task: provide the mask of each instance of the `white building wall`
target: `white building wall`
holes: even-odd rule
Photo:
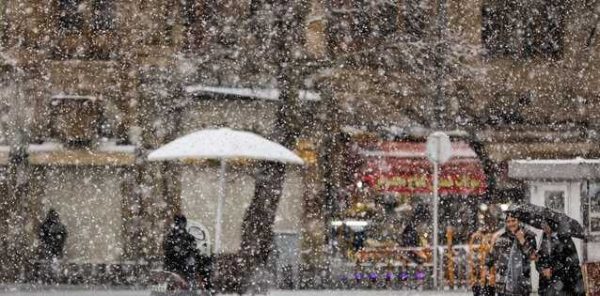
[[[57,210],[68,231],[68,237],[66,242],[64,259],[68,262],[81,263],[114,263],[119,262],[122,252],[122,214],[121,210],[122,198],[119,185],[121,180],[118,170],[114,168],[108,169],[97,167],[82,167],[67,166],[63,167],[47,167],[45,191],[41,201],[44,215],[51,206]]]
[[[181,195],[183,212],[189,220],[195,220],[206,226],[211,234],[212,244],[214,246],[215,219],[217,204],[219,180],[219,166],[195,166],[191,165],[184,167],[182,174],[182,190]],[[221,242],[223,252],[235,252],[239,250],[241,239],[241,226],[244,215],[254,195],[254,173],[252,167],[228,167],[227,171]],[[299,232],[302,209],[302,201],[303,189],[301,175],[298,168],[292,168],[287,170],[282,199],[278,207],[275,225],[275,232]]]

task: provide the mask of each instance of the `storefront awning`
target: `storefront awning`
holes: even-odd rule
[[[425,143],[405,142],[384,142],[364,147],[355,147],[362,164],[359,169],[358,175],[361,182],[376,191],[382,193],[431,194],[433,181],[433,167],[425,155]],[[440,168],[439,194],[443,195],[454,194],[467,195],[483,195],[486,189],[486,176],[476,155],[465,142],[452,143],[454,157]]]

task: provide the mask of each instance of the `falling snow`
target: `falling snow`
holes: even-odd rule
[[[0,284],[12,295],[149,295],[151,291],[181,290],[278,295],[406,295],[467,294],[480,288],[519,289],[523,292],[581,294],[596,291],[600,285],[600,161],[599,1],[503,0],[281,0],[196,0],[162,1],[58,0],[42,4],[25,0],[0,1],[0,251]],[[517,211],[529,203],[547,208],[538,212]]]

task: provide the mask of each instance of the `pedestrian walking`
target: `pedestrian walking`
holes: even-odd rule
[[[197,263],[198,261],[197,267],[197,271],[200,278],[201,285],[200,285],[203,289],[207,291],[212,292],[213,288],[212,281],[213,263],[214,257],[209,254],[198,254]]]
[[[429,258],[428,254],[425,252],[425,248],[428,244],[427,240],[423,240],[419,232],[420,229],[425,228],[429,222],[431,217],[428,210],[425,206],[419,204],[415,209],[413,213],[407,221],[405,226],[400,235],[400,244],[402,247],[414,249],[407,253],[407,258],[419,265],[425,263]]]
[[[560,235],[557,233],[558,225],[552,221],[547,221],[542,224],[543,232],[542,240],[538,252],[538,259],[536,266],[540,274],[539,281],[539,294],[543,296],[564,295],[585,295],[585,292],[580,264],[575,244],[570,236]]]
[[[41,255],[43,259],[50,260],[54,258],[60,259],[63,255],[64,247],[68,233],[64,224],[60,220],[59,215],[55,209],[51,208],[47,213],[45,220],[40,226],[39,237],[41,244]]]
[[[507,211],[505,229],[495,234],[492,240],[492,249],[486,265],[488,269],[495,268],[496,275],[495,282],[495,287],[497,294],[501,296],[506,295],[524,296],[530,294],[531,290],[531,286],[530,261],[536,259],[536,242],[534,233],[524,228],[516,217]]]
[[[55,209],[51,208],[47,213],[46,217],[40,227],[38,235],[40,242],[40,255],[42,270],[40,270],[43,282],[54,282],[59,271],[60,265],[59,260],[63,258],[64,247],[68,234],[65,225],[60,220],[59,214]]]
[[[187,231],[187,219],[182,213],[174,216],[174,221],[163,242],[164,256],[164,269],[168,271],[176,273],[184,277],[192,289],[195,288],[196,271],[197,259],[199,255],[196,246],[194,237]]]

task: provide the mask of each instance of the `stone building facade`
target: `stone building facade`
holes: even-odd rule
[[[251,130],[270,137],[279,103],[255,96],[231,93],[231,88],[275,88],[270,48],[262,47],[272,24],[269,6],[260,1],[142,1],[64,0],[44,1],[3,1],[3,69],[0,117],[0,189],[3,197],[1,233],[5,251],[0,269],[3,280],[18,280],[35,261],[36,230],[49,207],[57,207],[70,232],[70,238],[65,259],[75,265],[140,266],[160,259],[160,238],[171,214],[181,211],[211,227],[217,170],[213,162],[190,165],[146,163],[144,155],[167,141],[195,129],[222,126]],[[594,1],[525,1],[514,8],[495,0],[455,0],[337,1],[308,1],[304,46],[305,87],[319,94],[319,100],[300,100],[303,127],[297,149],[310,163],[304,168],[290,168],[275,229],[304,234],[304,248],[319,256],[308,256],[303,262],[317,267],[325,263],[328,213],[346,170],[343,157],[348,143],[363,138],[386,138],[422,141],[431,129],[445,129],[458,138],[473,134],[482,144],[504,189],[519,187],[502,173],[507,161],[516,158],[598,158],[599,71]],[[227,252],[237,251],[241,218],[253,193],[252,164],[238,163],[228,180],[229,196],[239,195],[239,200],[229,200],[224,237]],[[529,24],[521,12],[543,2],[553,2]],[[229,88],[229,92],[210,91],[206,87]]]

